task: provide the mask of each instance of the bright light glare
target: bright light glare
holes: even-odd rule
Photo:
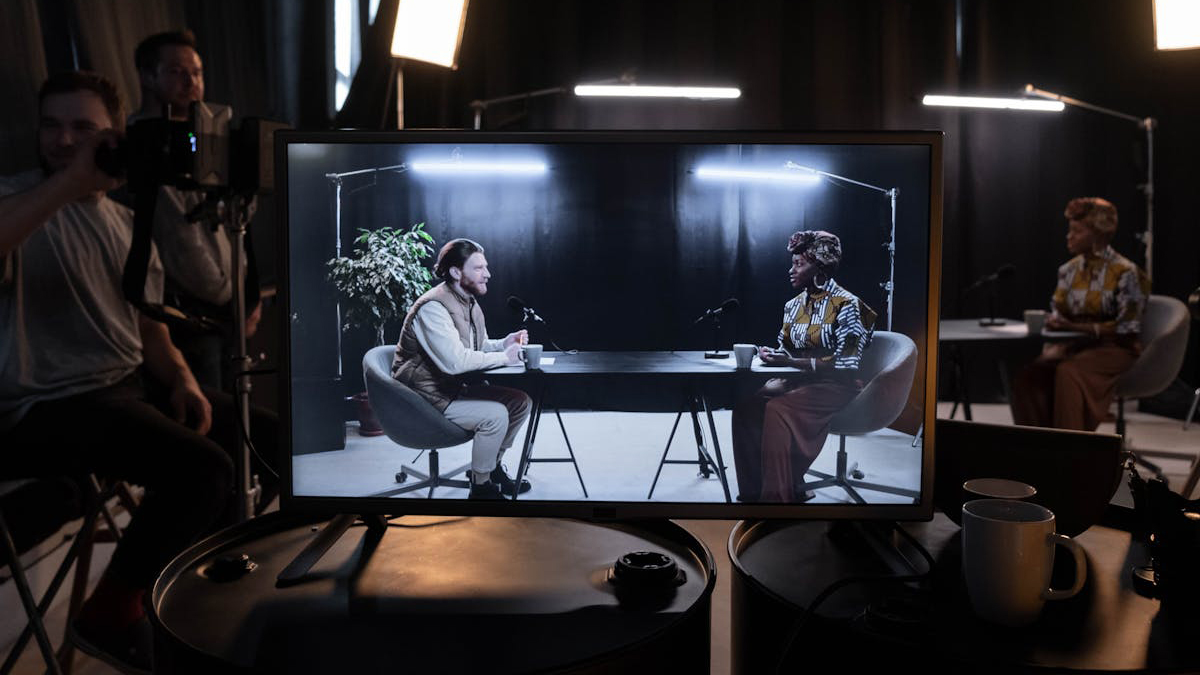
[[[781,182],[804,185],[814,185],[821,181],[821,176],[811,172],[780,169],[779,170],[745,169],[731,167],[713,166],[703,166],[696,169],[695,174],[698,178],[709,179],[747,181]]]
[[[639,97],[667,97],[701,99],[735,99],[740,97],[740,89],[730,87],[703,87],[635,85],[578,85],[573,89],[576,96]]]
[[[397,57],[418,60],[453,68],[465,18],[466,0],[401,0],[397,12],[396,24],[390,53]]]
[[[454,161],[415,161],[410,164],[412,172],[439,175],[462,174],[525,175],[544,175],[547,170],[546,164],[541,162],[476,162]]]
[[[1191,49],[1200,47],[1200,0],[1154,0],[1154,15],[1157,50]]]
[[[1027,99],[932,95],[925,95],[922,101],[924,105],[936,106],[984,108],[1024,110],[1051,112],[1062,112],[1066,105],[1060,101]]]

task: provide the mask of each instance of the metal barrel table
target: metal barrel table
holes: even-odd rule
[[[275,576],[310,542],[325,518],[278,512],[222,531],[183,552],[161,574],[151,592],[151,619],[156,628],[155,672],[172,673],[487,672],[491,673],[648,671],[708,673],[711,599],[716,567],[707,548],[684,529],[668,521],[597,523],[545,518],[406,517],[390,521],[386,528],[351,527],[299,583],[278,587]]]

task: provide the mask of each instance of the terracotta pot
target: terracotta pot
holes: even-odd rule
[[[359,435],[369,437],[382,435],[384,432],[379,422],[372,409],[366,392],[361,392],[350,397],[354,404],[358,419],[360,423],[359,431]]]

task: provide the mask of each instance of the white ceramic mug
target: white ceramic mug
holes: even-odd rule
[[[1015,500],[981,499],[965,503],[962,508],[963,570],[972,607],[982,619],[1008,626],[1028,625],[1038,618],[1046,600],[1055,600],[1073,597],[1081,590],[1086,579],[1086,559],[1082,549],[1073,539],[1054,532],[1055,518],[1053,513],[1040,505]],[[1057,545],[1065,546],[1075,559],[1075,580],[1071,589],[1059,590],[1049,587]]]
[[[1035,336],[1040,335],[1045,325],[1047,314],[1046,310],[1034,309],[1028,309],[1024,311],[1024,318],[1028,331],[1031,336]]]
[[[528,344],[522,346],[520,352],[521,356],[521,360],[525,362],[526,368],[533,369],[539,369],[543,350],[543,346],[539,344]]]
[[[752,344],[737,343],[732,346],[737,368],[742,369],[750,368],[753,362],[753,358],[757,352],[757,347]]]

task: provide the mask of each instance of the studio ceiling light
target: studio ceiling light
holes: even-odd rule
[[[934,106],[1003,109],[1050,112],[1062,112],[1066,107],[1063,102],[1054,100],[1038,100],[1022,98],[983,97],[973,96],[933,95],[925,95],[922,101],[923,105]]]
[[[733,87],[662,86],[658,85],[618,84],[581,84],[574,87],[575,96],[622,97],[670,98],[684,98],[708,100],[719,99],[736,99],[740,97],[740,89]]]
[[[786,166],[779,169],[748,169],[736,167],[715,165],[706,165],[697,168],[694,173],[698,178],[707,179],[748,181],[777,182],[806,185],[815,185],[821,181],[821,176],[814,172],[789,170]]]
[[[410,164],[411,170],[415,173],[439,175],[526,175],[530,176],[546,174],[547,168],[544,162],[524,161],[452,161],[415,161]]]

